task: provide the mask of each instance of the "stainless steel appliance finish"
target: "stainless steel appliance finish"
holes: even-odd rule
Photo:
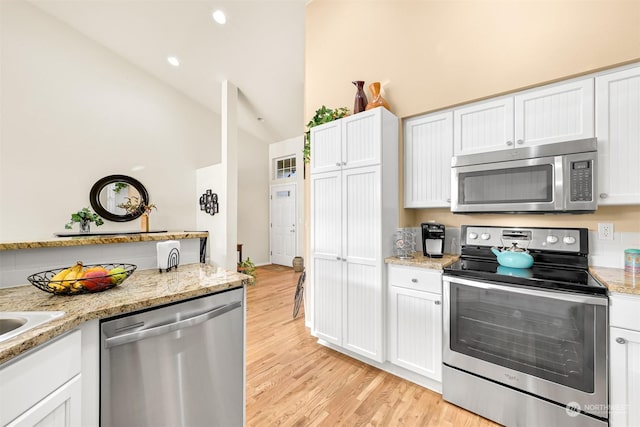
[[[596,188],[597,176],[597,143],[595,138],[581,140],[453,157],[452,162],[452,194],[451,211],[457,213],[529,212],[535,213],[592,212],[597,208]]]
[[[608,304],[605,288],[588,274],[588,246],[587,229],[525,228],[462,226],[462,259],[443,271],[443,399],[507,425],[606,425],[608,417],[607,330]],[[509,246],[513,240],[528,248],[535,260],[531,269],[506,269],[498,264],[489,249],[498,242]],[[467,390],[472,382],[478,388],[472,393],[460,392],[460,386]]]
[[[423,250],[423,255],[434,258],[442,258],[444,253],[445,233],[445,227],[443,224],[433,223],[421,223]]]
[[[101,321],[101,364],[100,383],[101,397],[100,426],[242,426],[244,421],[244,289],[236,289],[159,308]]]

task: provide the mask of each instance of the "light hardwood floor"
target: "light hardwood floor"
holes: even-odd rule
[[[295,273],[292,268],[277,266],[265,266],[257,269],[257,284],[247,289],[247,426],[380,426],[498,426],[490,421],[443,401],[441,395],[341,354],[318,344],[304,324],[304,309],[301,308],[297,318],[292,318],[293,298],[299,273]]]

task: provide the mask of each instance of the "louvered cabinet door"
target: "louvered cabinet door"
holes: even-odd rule
[[[598,144],[598,204],[605,205],[640,204],[640,174],[638,170],[640,162],[640,66],[596,77],[596,133]]]
[[[374,360],[381,362],[384,360],[382,340],[382,294],[381,223],[381,199],[380,166],[344,170],[342,190],[343,204],[343,257],[345,284],[343,291],[343,347]]]
[[[515,96],[515,148],[527,146],[532,146],[594,137],[594,82],[593,77],[567,83],[546,86],[540,89],[529,90]]]
[[[453,112],[449,112],[426,115],[406,120],[404,124],[404,172],[405,208],[426,208],[449,207],[451,195],[451,159],[453,152]]]
[[[342,238],[341,217],[341,171],[311,175],[311,254],[312,258],[310,269],[311,287],[313,291],[313,312],[314,320],[313,325],[314,335],[331,343],[341,345],[342,341],[342,304],[343,286],[342,267],[343,269],[341,242]]]

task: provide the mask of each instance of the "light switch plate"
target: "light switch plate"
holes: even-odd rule
[[[614,227],[613,223],[598,223],[598,238],[601,240],[614,240]]]

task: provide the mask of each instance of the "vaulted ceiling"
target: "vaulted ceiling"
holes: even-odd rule
[[[33,4],[198,102],[220,115],[221,109],[221,82],[227,80],[238,87],[240,104],[238,114],[240,128],[269,143],[300,135],[304,131],[303,114],[304,0],[237,0],[231,1],[193,0],[28,0]],[[227,18],[226,24],[220,25],[213,20],[212,12],[222,10]],[[176,56],[180,62],[180,67],[171,66],[167,61],[167,56]]]

